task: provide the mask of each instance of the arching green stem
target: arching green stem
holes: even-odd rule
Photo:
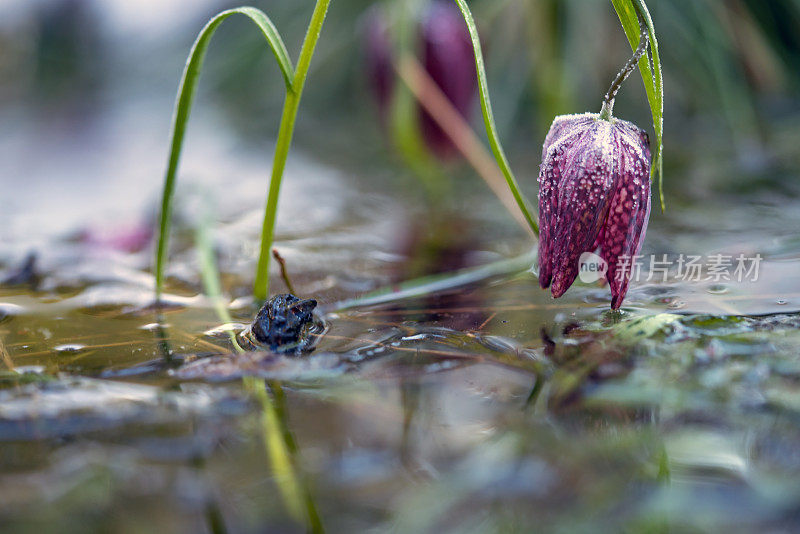
[[[300,53],[297,68],[293,67],[285,46],[276,29],[268,17],[260,10],[250,7],[243,7],[224,11],[212,18],[200,32],[189,54],[178,91],[173,118],[170,151],[162,198],[159,232],[155,264],[155,281],[156,299],[159,300],[163,292],[170,223],[177,171],[190,112],[206,53],[212,36],[221,23],[231,15],[240,14],[247,16],[260,28],[276,59],[284,79],[286,95],[275,152],[261,239],[262,244],[254,290],[257,299],[266,299],[269,288],[268,265],[274,230],[280,186],[290,146],[301,95],[330,0],[317,0],[315,7]]]
[[[163,279],[167,253],[172,203],[178,166],[190,112],[206,53],[212,36],[221,23],[233,14],[245,15],[258,26],[268,43],[276,59],[284,79],[287,93],[293,93],[294,70],[284,44],[270,19],[260,10],[250,7],[242,7],[224,11],[212,18],[200,32],[191,49],[182,75],[172,121],[171,143],[162,197],[159,232],[155,263],[155,282],[156,300],[159,300],[163,291]]]
[[[328,8],[330,0],[318,0],[301,49],[292,85],[293,90],[287,93],[284,105],[273,162],[273,167],[262,228],[260,252],[254,286],[254,297],[258,300],[265,300],[269,293],[269,263],[274,235],[277,207],[282,177],[292,138],[297,111],[310,64]]]

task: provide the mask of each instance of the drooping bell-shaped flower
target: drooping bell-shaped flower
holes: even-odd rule
[[[422,62],[426,71],[461,115],[468,118],[477,90],[477,77],[472,46],[470,36],[459,9],[453,0],[433,0],[425,11],[420,30],[420,37],[422,48]],[[446,158],[456,153],[456,149],[448,135],[441,129],[436,121],[423,109],[421,113],[421,128],[427,144],[439,157]]]
[[[556,299],[566,292],[578,275],[580,257],[583,253],[597,251],[606,264],[606,275],[612,295],[611,308],[618,309],[624,300],[646,230],[650,212],[650,179],[651,157],[649,138],[645,132],[632,123],[613,118],[612,114],[616,93],[648,49],[648,34],[643,15],[637,11],[641,33],[639,45],[632,56],[614,80],[605,96],[601,112],[556,117],[545,139],[539,176],[540,239],[539,244],[539,280],[542,288],[549,288]]]
[[[470,36],[459,9],[452,0],[429,0],[422,9],[416,34],[422,67],[454,107],[464,118],[468,118],[477,93],[477,78]],[[365,16],[364,40],[365,52],[365,65],[371,89],[377,101],[379,113],[383,121],[388,119],[396,81],[393,63],[396,59],[392,49],[390,25],[382,5],[374,4]],[[429,149],[441,158],[452,156],[456,150],[449,137],[420,104],[417,108],[420,131]]]
[[[555,119],[545,140],[539,176],[539,206],[541,231],[539,245],[539,281],[543,288],[550,287],[553,297],[559,297],[571,286],[578,274],[580,255],[598,250],[607,265],[606,275],[612,294],[611,308],[619,308],[627,292],[635,257],[639,251],[645,234],[650,211],[650,174],[651,156],[647,134],[632,123],[612,118],[606,120],[598,114],[588,114],[560,116]]]

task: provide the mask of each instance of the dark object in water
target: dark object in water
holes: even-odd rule
[[[35,253],[31,252],[20,266],[10,272],[2,281],[2,286],[16,286],[29,285],[34,287],[38,284],[39,278],[36,268],[37,257]]]
[[[313,334],[319,324],[313,313],[317,305],[317,301],[313,299],[301,299],[291,294],[280,294],[268,300],[259,311],[250,327],[250,331],[254,342],[267,347],[274,352],[283,354],[308,352],[313,349],[315,338]]]

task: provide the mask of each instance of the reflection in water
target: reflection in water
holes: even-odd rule
[[[29,312],[47,305],[17,290],[3,290],[2,299],[25,309],[0,323],[6,350],[16,366],[43,365],[40,374],[0,380],[3,395],[2,434],[30,447],[25,455],[5,454],[0,489],[18,487],[16,501],[35,506],[43,495],[32,482],[9,478],[14,471],[63,480],[63,473],[45,470],[57,454],[72,454],[56,441],[60,435],[93,443],[99,450],[114,450],[120,442],[143,455],[130,460],[134,466],[147,466],[168,480],[186,465],[166,458],[158,440],[188,440],[168,448],[172,454],[192,443],[210,442],[198,463],[206,490],[194,508],[182,505],[157,513],[154,503],[130,499],[134,483],[116,471],[108,509],[129,509],[188,525],[198,516],[213,531],[241,531],[247,524],[289,530],[322,530],[322,516],[328,530],[398,527],[456,530],[483,525],[521,529],[534,518],[547,530],[602,524],[615,528],[688,527],[698,513],[720,526],[734,520],[755,527],[763,516],[788,517],[796,499],[780,491],[800,469],[786,453],[799,436],[792,422],[800,406],[792,385],[799,375],[797,316],[786,314],[755,318],[661,313],[665,305],[653,299],[647,307],[611,315],[605,302],[590,304],[582,300],[592,287],[577,287],[571,301],[553,303],[524,277],[494,277],[453,294],[337,312],[314,354],[300,358],[221,354],[231,345],[208,307],[186,306],[143,316],[126,308],[63,308],[64,322]],[[55,506],[75,514],[90,504],[91,486],[76,482],[77,498],[57,497]],[[0,506],[0,515],[12,525],[26,524],[25,508]],[[114,380],[80,381],[57,378],[61,374],[113,373]],[[225,361],[227,375],[203,374],[204,363]],[[168,500],[182,494],[150,484],[150,494]],[[742,503],[750,515],[728,514],[731,498]],[[56,353],[54,346],[84,344],[80,353]],[[234,311],[237,324],[247,324],[251,310]],[[258,400],[255,414],[243,401],[248,397]],[[17,450],[13,442],[2,443],[4,451]],[[624,502],[626,513],[610,515]],[[452,325],[475,325],[467,331]]]
[[[323,525],[299,462],[298,448],[289,426],[283,389],[278,382],[267,383],[263,380],[245,379],[245,387],[254,394],[260,405],[262,412],[263,440],[271,463],[273,475],[286,505],[295,520],[306,527],[309,532],[317,533],[324,532]],[[273,397],[272,399],[267,392],[268,387]]]
[[[0,269],[0,525],[15,531],[123,530],[240,532],[363,531],[529,531],[592,532],[596,531],[794,531],[798,508],[800,381],[800,281],[798,277],[797,211],[791,198],[765,206],[704,202],[701,209],[678,206],[652,226],[648,242],[655,252],[762,252],[765,258],[759,280],[748,284],[642,280],[631,291],[621,314],[608,313],[608,288],[578,284],[560,301],[549,300],[526,270],[535,258],[530,254],[414,289],[404,286],[356,303],[353,299],[393,280],[511,257],[530,248],[511,226],[492,216],[483,198],[464,200],[477,242],[453,228],[409,229],[402,208],[409,196],[385,193],[371,168],[362,178],[295,153],[288,168],[277,236],[301,294],[318,298],[330,327],[312,354],[301,357],[235,352],[211,305],[226,308],[235,331],[252,321],[256,306],[247,298],[263,204],[264,148],[251,153],[223,131],[211,109],[195,117],[185,176],[217,202],[207,236],[223,275],[218,303],[202,297],[193,233],[200,210],[188,201],[179,209],[166,306],[153,309],[148,240],[153,195],[163,175],[164,140],[153,132],[166,132],[175,79],[169,75],[163,101],[113,103],[91,120],[64,118],[55,122],[14,124],[15,137],[0,137]],[[105,2],[100,8],[123,14],[133,2]],[[204,2],[171,2],[202,11]],[[121,232],[104,230],[110,219]],[[75,81],[90,84],[90,72]]]
[[[784,514],[797,500],[767,498],[798,471],[785,452],[797,433],[790,422],[800,406],[792,385],[799,375],[797,316],[729,317],[664,313],[663,293],[636,287],[631,308],[621,314],[609,314],[605,299],[594,305],[583,298],[597,289],[578,286],[565,302],[550,301],[525,277],[496,276],[454,292],[337,312],[314,354],[300,358],[236,357],[223,355],[229,342],[213,314],[198,298],[160,312],[155,323],[152,309],[143,315],[127,306],[85,305],[72,288],[63,300],[17,288],[2,290],[3,309],[16,310],[0,323],[6,352],[16,367],[42,365],[41,372],[3,379],[3,434],[25,442],[52,444],[25,460],[11,454],[3,460],[6,471],[43,472],[58,436],[81,437],[104,449],[120,439],[135,450],[167,429],[160,425],[221,416],[245,420],[241,401],[249,394],[258,400],[258,431],[237,425],[224,431],[224,444],[204,456],[203,475],[217,501],[203,501],[203,515],[235,532],[244,506],[259,525],[292,524],[318,528],[321,514],[329,530],[412,520],[405,514],[450,526],[475,523],[499,502],[513,511],[492,516],[498,524],[524,525],[529,514],[549,513],[545,523],[554,528],[577,516],[593,517],[587,503],[605,511],[624,501],[630,512],[617,520],[628,525],[703,512],[725,525],[727,494],[749,504],[751,512]],[[59,373],[92,374],[141,383],[143,390],[110,380],[102,389],[97,382],[58,379]],[[264,503],[263,473],[269,473],[281,497],[279,508]],[[226,360],[228,378],[203,373],[201,363]],[[130,507],[126,485],[121,480],[109,506]],[[748,288],[722,293],[703,292],[711,305]],[[647,490],[644,497],[626,493],[632,479]],[[228,447],[249,439],[259,444],[227,454]],[[24,516],[0,505],[0,516],[18,521]],[[698,497],[699,488],[713,482],[716,496]],[[240,325],[250,321],[250,308],[234,312]],[[246,375],[256,389],[242,388],[236,378]],[[56,346],[84,346],[80,352],[55,351]],[[112,427],[118,439],[91,434]],[[218,380],[214,386],[185,389],[205,380]],[[25,502],[37,504],[40,493],[31,489]],[[46,315],[51,306],[57,306],[63,321]],[[263,378],[288,380],[265,389]],[[205,440],[203,432],[191,431],[191,440]],[[81,509],[81,500],[57,502]],[[694,288],[669,287],[684,296]],[[427,497],[419,501],[412,495],[421,490]],[[514,502],[526,502],[526,509],[516,510]],[[754,513],[747,524],[755,525],[760,514]]]
[[[411,380],[406,380],[399,378],[400,397],[403,411],[401,437],[399,445],[399,453],[401,462],[411,474],[417,474],[420,470],[420,466],[416,464],[415,455],[415,447],[416,443],[414,433],[414,419],[419,409],[421,388],[418,384]]]
[[[8,371],[14,371],[15,367],[13,361],[7,351],[3,342],[3,338],[0,336],[0,361],[4,364]]]

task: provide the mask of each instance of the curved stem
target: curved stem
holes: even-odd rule
[[[275,152],[266,207],[262,226],[261,245],[254,286],[254,297],[258,300],[265,300],[269,293],[269,263],[274,235],[277,207],[282,177],[291,143],[297,112],[308,71],[327,11],[330,0],[318,0],[315,7],[300,53],[292,85],[292,91],[288,91],[285,99]]]
[[[645,53],[649,44],[648,27],[641,13],[637,9],[637,14],[640,27],[640,38],[639,45],[634,52],[632,56],[616,76],[605,96],[603,102],[600,117],[605,120],[610,120],[612,116],[616,95],[624,82],[635,69],[639,61]]]
[[[506,180],[508,186],[517,204],[534,234],[538,237],[539,229],[537,217],[527,198],[523,195],[513,174],[499,139],[495,123],[489,95],[480,40],[474,20],[465,0],[454,0],[458,6],[466,23],[470,36],[474,54],[478,83],[480,101],[486,132],[492,152]]]
[[[193,45],[184,68],[176,100],[172,121],[171,141],[162,197],[159,228],[159,237],[156,251],[155,268],[155,284],[156,302],[160,300],[163,289],[172,204],[178,167],[189,116],[204,60],[211,38],[221,23],[234,14],[243,14],[258,26],[273,52],[284,79],[287,93],[293,92],[292,79],[295,73],[284,44],[279,34],[270,19],[260,10],[250,7],[244,7],[224,11],[213,17],[200,32]]]
[[[640,40],[639,36],[641,31],[642,19],[647,27],[649,40],[649,62],[641,58],[639,62],[639,68],[652,115],[655,138],[653,146],[651,179],[655,180],[658,176],[658,185],[662,211],[664,210],[663,181],[663,127],[664,93],[663,81],[658,41],[651,15],[644,0],[611,0],[616,11],[632,50],[637,48]]]

